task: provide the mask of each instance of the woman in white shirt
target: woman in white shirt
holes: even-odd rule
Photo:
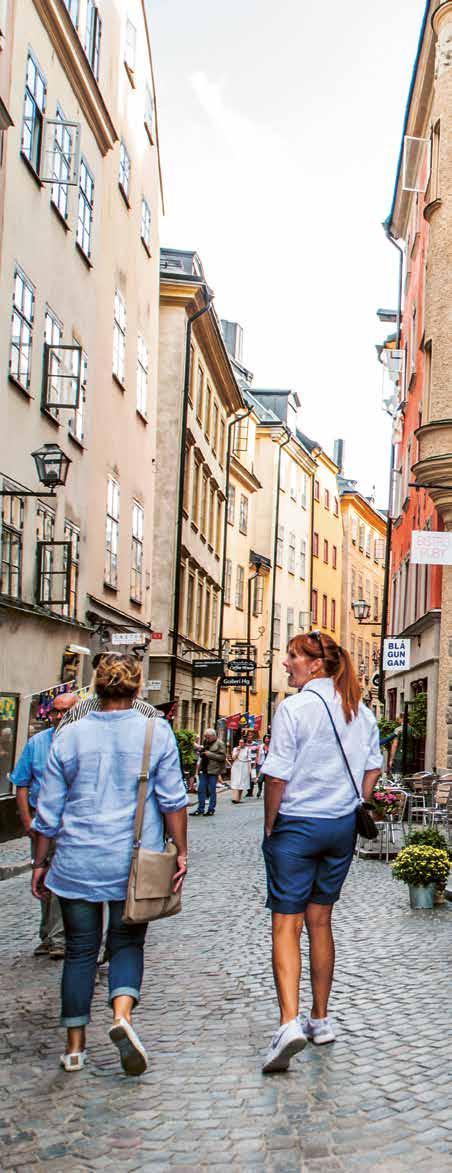
[[[361,799],[367,800],[380,773],[382,760],[377,724],[373,713],[360,702],[361,691],[349,654],[329,637],[314,632],[291,639],[285,662],[289,685],[299,691],[281,702],[274,717],[270,749],[262,770],[266,776],[264,853],[268,887],[267,907],[272,910],[273,968],[281,1015],[280,1026],[266,1055],[264,1072],[287,1070],[291,1056],[303,1048],[308,1038],[317,1044],[332,1042],[335,1036],[328,1015],[328,1000],[334,972],[334,943],[331,926],[332,907],[338,899],[353,857],[356,834],[356,811]],[[312,994],[312,1010],[301,1024],[299,1015],[300,937],[304,921],[309,935]]]
[[[250,749],[246,744],[242,737],[237,746],[233,749],[232,754],[231,781],[231,800],[235,805],[241,801],[244,789],[247,789],[250,783],[251,761],[251,753]]]

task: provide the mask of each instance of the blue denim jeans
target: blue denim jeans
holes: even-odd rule
[[[206,798],[208,795],[209,799],[208,811],[211,812],[215,811],[216,803],[216,792],[217,776],[213,774],[209,774],[200,772],[198,782],[198,809],[200,813],[204,813]]]
[[[66,949],[63,969],[61,995],[62,1001],[61,1024],[66,1027],[85,1026],[90,1020],[90,1009],[95,986],[96,964],[102,937],[102,924],[103,904],[60,897],[66,941]],[[109,924],[106,943],[109,954],[109,1004],[118,995],[131,995],[138,1004],[143,976],[143,948],[148,924],[124,924],[121,920],[125,901],[109,901]]]

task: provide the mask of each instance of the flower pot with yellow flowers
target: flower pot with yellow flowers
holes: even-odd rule
[[[411,909],[430,909],[434,907],[435,893],[436,887],[445,888],[450,867],[449,852],[424,844],[406,846],[400,851],[392,865],[393,874],[395,878],[407,884],[409,888],[410,903]]]

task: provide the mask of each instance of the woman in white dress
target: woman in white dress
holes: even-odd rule
[[[232,803],[236,804],[240,802],[242,798],[243,791],[247,789],[250,783],[251,761],[251,752],[250,747],[246,745],[244,739],[240,739],[238,746],[233,749],[232,754],[231,781],[231,797]]]

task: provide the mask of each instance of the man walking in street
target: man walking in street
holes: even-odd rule
[[[215,729],[207,729],[204,738],[201,748],[201,755],[198,779],[198,803],[197,810],[192,813],[192,817],[205,815],[210,816],[215,815],[216,801],[217,776],[222,773],[226,760],[226,749],[223,741],[217,737]],[[205,805],[207,795],[209,799],[208,809],[205,813]]]
[[[74,705],[77,699],[75,693],[65,693],[56,696],[49,714],[51,726],[32,736],[28,741],[17,764],[11,774],[11,780],[16,787],[16,801],[19,815],[26,834],[30,837],[33,851],[34,834],[32,828],[32,823],[35,813],[40,789],[53,738],[58,727],[63,718]],[[48,956],[54,959],[64,958],[64,932],[60,906],[58,899],[54,894],[49,894],[49,899],[41,903],[40,943],[35,950],[35,956]]]

